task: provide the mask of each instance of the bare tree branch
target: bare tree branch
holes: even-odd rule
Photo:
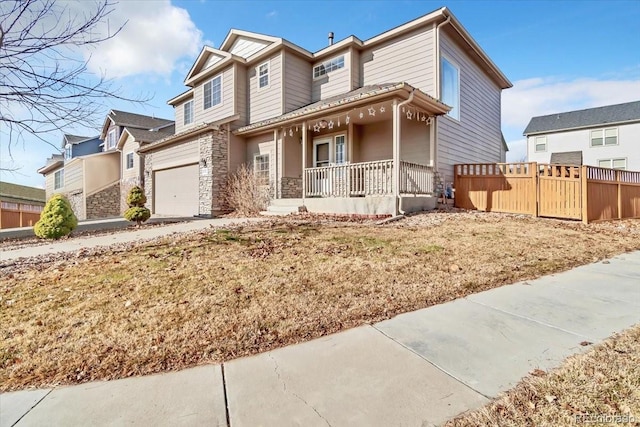
[[[122,94],[110,79],[90,73],[87,68],[88,60],[81,55],[87,48],[96,47],[102,42],[117,36],[123,26],[105,34],[101,30],[113,10],[114,3],[104,0],[97,1],[88,13],[82,13],[69,9],[69,3],[52,0],[1,0],[0,5],[0,130],[10,146],[29,134],[47,143],[45,134],[75,126],[99,128],[109,101],[122,100],[137,103],[143,103],[149,100],[149,96],[135,98]]]

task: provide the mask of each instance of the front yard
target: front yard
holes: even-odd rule
[[[82,252],[73,255],[53,256],[48,260],[0,267],[2,341],[0,345],[0,391],[127,377],[227,360],[302,341],[468,295],[480,291],[588,263],[626,251],[640,249],[640,221],[588,225],[510,215],[459,212],[421,214],[381,226],[372,222],[354,223],[285,219],[231,229],[210,230],[127,247],[115,247],[105,252]]]

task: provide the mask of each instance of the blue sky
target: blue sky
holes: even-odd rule
[[[337,41],[352,34],[364,40],[446,5],[515,86],[503,92],[503,132],[510,148],[508,160],[519,161],[526,155],[522,132],[532,116],[630,101],[640,100],[640,1],[455,1],[445,2],[423,1],[388,1],[256,2],[196,0],[190,1],[131,1],[118,2],[110,19],[113,26],[128,19],[129,23],[118,36],[91,53],[90,71],[105,71],[124,92],[134,95],[149,93],[154,98],[145,106],[114,102],[108,107],[173,119],[173,110],[165,102],[185,90],[183,79],[203,44],[219,46],[231,27],[282,37],[311,51],[319,50],[327,44],[327,33],[333,30]],[[45,180],[35,172],[53,152],[51,147],[31,139],[12,147],[13,159],[8,156],[6,136],[0,133],[0,161],[3,166],[21,167],[17,172],[0,172],[0,180],[42,187]],[[96,134],[94,129],[69,129],[70,133]],[[86,3],[67,1],[70,7],[86,8]],[[61,134],[50,135],[51,143],[59,144]]]

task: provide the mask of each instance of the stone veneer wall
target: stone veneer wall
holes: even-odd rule
[[[74,213],[78,220],[86,220],[85,207],[85,203],[83,191],[79,189],[79,191],[72,192],[65,194],[70,203],[72,209]]]
[[[212,216],[229,211],[228,206],[224,203],[223,194],[228,175],[228,154],[229,128],[223,124],[219,129],[209,131],[200,135],[198,139],[199,147],[200,159],[207,163],[200,162],[199,187],[199,215],[206,216]]]
[[[286,177],[282,177],[280,186],[281,190],[281,198],[285,199],[290,198],[302,198],[302,178]]]
[[[154,183],[152,181],[153,174],[152,170],[153,164],[153,152],[149,152],[142,155],[140,160],[144,162],[144,176],[141,181],[142,186],[147,200],[146,207],[150,209],[151,212],[154,212],[153,206],[153,187]]]
[[[87,197],[86,200],[86,219],[94,219],[120,216],[120,181],[110,186]]]

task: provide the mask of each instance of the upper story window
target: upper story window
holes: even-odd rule
[[[535,148],[535,152],[546,152],[547,150],[547,139],[546,135],[541,137],[536,137],[534,138]]]
[[[61,170],[56,171],[54,175],[54,189],[56,190],[62,188],[64,185],[64,169],[59,169]]]
[[[107,149],[111,149],[115,148],[117,140],[117,130],[114,128],[109,131],[107,137]]]
[[[268,62],[263,64],[258,67],[258,74],[259,80],[258,84],[259,88],[263,88],[268,86],[269,84],[269,64]]]
[[[65,147],[65,159],[67,160],[71,159],[72,155],[72,144],[66,144]]]
[[[222,76],[220,75],[205,83],[203,88],[204,92],[204,109],[207,109],[217,105],[221,104],[222,100]]]
[[[344,67],[344,55],[342,55],[324,62],[319,65],[315,66],[313,70],[313,77],[317,78],[336,70],[340,69]]]
[[[618,128],[610,128],[606,129],[591,130],[590,144],[592,147],[603,146],[618,145]]]
[[[131,153],[127,153],[126,158],[126,169],[132,169],[134,166],[134,156],[133,152],[129,152]]]
[[[627,162],[626,158],[616,158],[612,159],[602,159],[598,161],[598,165],[599,167],[616,169],[621,170],[625,170]]]
[[[451,117],[457,120],[460,120],[460,72],[459,68],[447,59],[443,57],[441,67],[441,101],[452,108],[447,114]]]
[[[183,115],[184,121],[184,125],[192,124],[193,120],[193,100],[190,100],[184,104],[183,109],[184,114]]]

